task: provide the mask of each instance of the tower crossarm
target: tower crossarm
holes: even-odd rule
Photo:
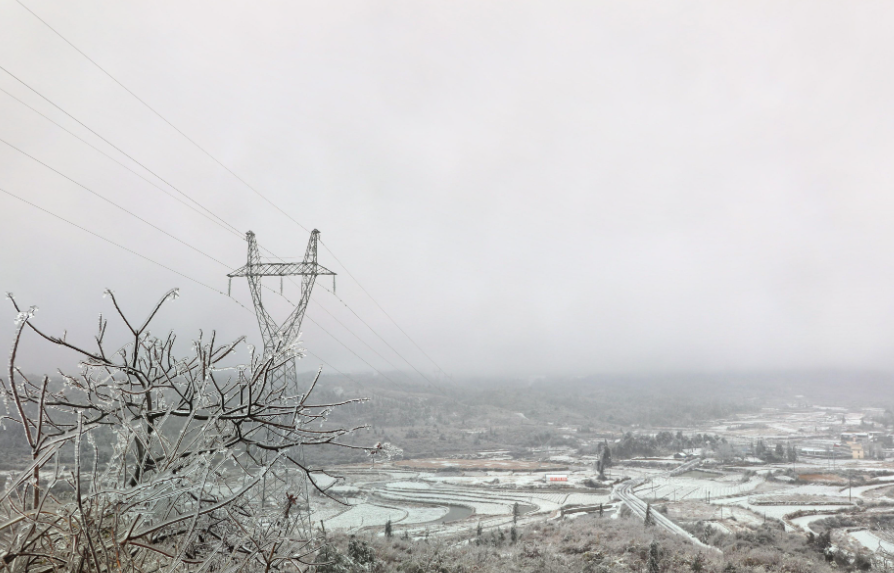
[[[317,263],[317,251],[319,239],[319,231],[314,228],[309,238],[303,262],[271,262],[261,260],[256,238],[253,232],[249,231],[246,235],[248,250],[246,265],[226,275],[231,279],[235,277],[247,277],[259,325],[264,343],[265,355],[272,356],[289,345],[297,338],[316,278],[321,275],[336,276],[334,272]],[[286,276],[301,276],[301,296],[299,301],[282,325],[277,325],[264,306],[262,298],[262,285],[261,281],[263,277],[284,277]]]
[[[264,262],[256,265],[246,265],[226,275],[231,278],[237,277],[258,276],[284,276],[335,275],[336,273],[316,263],[307,262],[281,263]]]

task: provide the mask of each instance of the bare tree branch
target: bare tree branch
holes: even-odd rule
[[[193,342],[191,355],[184,358],[175,355],[175,334],[154,338],[148,330],[166,303],[177,297],[175,289],[165,294],[139,324],[129,319],[113,293],[107,292],[117,315],[129,333],[130,341],[112,352],[107,347],[107,320],[99,316],[94,351],[46,333],[33,323],[34,308],[24,312],[10,295],[17,321],[7,380],[0,380],[0,389],[10,410],[2,417],[22,427],[22,438],[32,452],[32,460],[0,496],[0,569],[93,572],[105,571],[218,570],[262,571],[308,567],[316,550],[305,514],[292,508],[309,504],[302,480],[308,479],[316,491],[334,500],[293,452],[303,446],[331,444],[374,452],[370,449],[337,442],[353,428],[308,427],[323,422],[331,409],[359,401],[350,400],[329,404],[310,404],[310,397],[320,381],[320,370],[304,390],[288,386],[271,373],[294,357],[294,347],[268,357],[252,355],[248,365],[228,364],[244,338],[220,345],[214,332]],[[74,351],[80,358],[80,374],[30,379],[15,366],[25,330],[37,334],[37,340]]]

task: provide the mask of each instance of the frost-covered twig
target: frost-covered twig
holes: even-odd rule
[[[306,445],[335,444],[352,429],[310,429],[309,423],[322,423],[331,410],[357,400],[315,405],[309,401],[321,375],[319,371],[305,390],[291,387],[271,372],[301,353],[294,345],[284,345],[280,355],[262,357],[252,353],[248,365],[228,364],[244,338],[220,345],[215,334],[195,340],[190,357],[177,357],[173,332],[157,339],[148,330],[166,303],[176,297],[176,290],[167,292],[142,321],[130,321],[114,293],[106,292],[129,335],[127,343],[112,352],[107,336],[108,321],[100,316],[92,350],[80,346],[68,336],[54,337],[33,324],[34,309],[23,312],[12,299],[18,317],[7,380],[0,380],[0,394],[7,408],[4,419],[21,428],[22,438],[32,453],[32,461],[23,473],[8,480],[0,501],[0,570],[51,571],[267,570],[298,570],[308,565],[316,548],[302,517],[309,502],[303,480],[313,472],[293,452]],[[32,379],[15,367],[18,350],[26,331],[34,332],[40,341],[75,351],[80,356],[80,373]],[[326,491],[310,478],[313,488],[327,496]]]

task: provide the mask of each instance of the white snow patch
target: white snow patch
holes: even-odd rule
[[[851,532],[848,534],[855,540],[871,551],[877,551],[881,548],[882,550],[890,553],[894,551],[894,544],[881,539],[871,532],[867,530],[862,530]]]

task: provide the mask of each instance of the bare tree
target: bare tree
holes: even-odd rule
[[[321,372],[306,389],[291,388],[271,374],[286,361],[302,355],[297,347],[278,348],[272,356],[258,356],[251,348],[248,364],[234,364],[235,352],[245,339],[219,345],[214,333],[193,342],[191,355],[181,359],[174,354],[175,336],[154,337],[148,328],[166,302],[178,296],[174,289],[163,297],[141,324],[128,319],[112,292],[107,292],[130,342],[111,353],[106,342],[107,321],[100,317],[92,349],[46,333],[34,324],[35,307],[24,311],[9,295],[18,314],[9,370],[0,390],[7,412],[2,421],[18,426],[31,451],[31,465],[16,477],[9,478],[0,499],[0,569],[14,571],[291,571],[307,569],[315,550],[307,510],[307,481],[319,489],[312,470],[303,463],[302,448],[328,445],[353,446],[338,441],[355,429],[329,428],[325,421],[330,409],[349,403],[312,404],[309,400]],[[70,349],[79,355],[80,373],[34,379],[15,365],[23,334],[29,330],[48,344]]]

